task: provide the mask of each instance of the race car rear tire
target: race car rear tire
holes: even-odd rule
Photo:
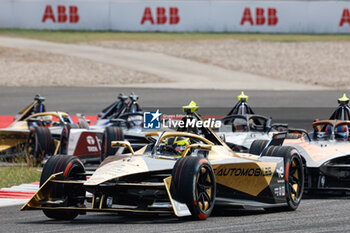
[[[40,180],[40,187],[45,183],[47,179],[51,177],[51,175],[61,172],[63,172],[63,180],[86,180],[86,176],[81,174],[85,173],[84,166],[79,159],[73,156],[63,155],[55,155],[48,159],[45,165],[44,165]],[[66,199],[65,204],[67,206],[82,206],[84,202],[83,198],[79,201],[71,197],[85,197],[85,188],[78,186],[71,186],[71,185],[55,183],[51,185],[50,192],[50,198],[57,199]],[[47,217],[59,220],[71,220],[77,217],[78,213],[77,211],[59,210],[42,210]]]
[[[118,149],[119,148],[115,148],[111,147],[111,142],[114,141],[122,141],[124,140],[124,136],[123,131],[120,127],[116,127],[110,126],[111,127],[106,127],[102,138],[101,147],[101,162],[106,158],[111,155],[115,155]]]
[[[180,159],[176,162],[172,171],[172,184],[171,188],[175,194],[175,198],[184,203],[185,202],[191,213],[193,218],[197,220],[204,220],[209,217],[213,209],[215,203],[216,189],[215,175],[213,170],[210,164],[207,159],[203,158],[196,157],[192,157],[188,156]]]
[[[284,172],[283,177],[285,180],[285,186],[286,198],[287,206],[275,208],[273,209],[280,210],[287,210],[292,211],[297,209],[300,203],[302,196],[304,188],[304,172],[302,160],[300,155],[298,151],[294,147],[288,146],[271,146],[266,149],[261,156],[265,156],[284,157]]]
[[[69,136],[70,134],[71,129],[75,129],[80,127],[76,124],[65,124],[62,130],[60,137],[60,143],[59,154],[63,155],[63,154],[67,155],[68,153]]]
[[[28,163],[32,165],[36,165],[40,163],[45,157],[47,155],[51,156],[53,155],[55,150],[55,146],[49,129],[45,127],[32,127],[29,132],[26,145],[25,148],[27,160]]]
[[[264,148],[265,148],[269,141],[267,140],[254,140],[250,147],[249,152],[250,154],[259,155],[260,155]]]
[[[70,124],[65,124],[62,130],[60,137],[60,143],[59,154],[63,155],[67,155],[68,153],[68,147],[70,131],[72,127],[72,125]]]

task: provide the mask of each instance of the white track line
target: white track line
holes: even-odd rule
[[[10,191],[8,192],[13,192],[13,194],[19,194],[19,197],[13,198],[0,198],[0,207],[10,206],[24,204],[30,199],[28,198],[23,198],[20,197],[21,193],[33,193],[33,194],[39,189],[39,185],[37,184],[20,184],[22,185],[15,186],[8,188],[4,188],[0,189],[0,195],[1,195],[1,191],[5,192]],[[6,196],[6,194],[4,194],[1,196]],[[8,195],[11,196],[11,193]]]
[[[0,189],[0,190],[7,191],[25,192],[35,192],[39,189],[39,185],[33,184],[22,184],[22,185],[10,187],[11,188],[4,188]]]

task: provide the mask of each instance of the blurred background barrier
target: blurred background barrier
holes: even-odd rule
[[[350,33],[350,1],[223,1],[219,0],[215,1],[197,0],[177,1],[171,0],[167,1],[157,0],[152,1],[136,0],[123,1],[113,0],[54,0],[50,1],[44,0],[0,0],[0,28],[44,29],[61,30],[100,30],[133,31],[206,32],[259,32],[282,33]]]

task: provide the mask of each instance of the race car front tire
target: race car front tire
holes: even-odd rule
[[[45,157],[47,155],[51,156],[54,154],[55,146],[49,129],[45,127],[32,127],[29,132],[26,145],[25,148],[27,160],[28,163],[32,165],[36,165],[40,163]]]
[[[204,220],[209,217],[213,209],[215,203],[216,189],[215,175],[213,170],[207,159],[203,158],[196,157],[192,157],[188,156],[180,159],[175,163],[172,173],[172,190],[174,190],[176,198],[181,202],[186,203],[186,204],[195,220]]]
[[[63,172],[63,180],[86,180],[85,171],[84,165],[80,161],[79,159],[73,156],[63,155],[55,155],[48,159],[45,165],[44,165],[40,180],[40,187],[45,184],[46,180],[51,177],[51,175],[61,172]],[[71,185],[56,183],[51,184],[50,193],[50,199],[58,199],[65,200],[64,205],[67,206],[82,206],[84,202],[85,192],[86,192],[84,188],[79,186],[74,186],[74,189]],[[77,211],[59,210],[45,210],[44,208],[43,212],[47,217],[59,220],[71,220],[77,217],[78,213]],[[80,197],[80,200],[76,199],[76,197]]]
[[[70,131],[72,127],[72,125],[70,124],[65,124],[62,130],[60,137],[60,143],[59,154],[63,155],[67,155],[68,151],[68,147]]]
[[[123,141],[124,139],[124,135],[122,130],[120,127],[116,127],[110,126],[111,127],[106,127],[102,138],[101,149],[101,162],[106,158],[111,155],[115,155],[118,149],[119,148],[114,148],[111,146],[111,142],[114,141]]]

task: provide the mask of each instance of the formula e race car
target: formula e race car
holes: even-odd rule
[[[133,124],[135,120],[140,121],[140,117],[136,117],[139,115],[132,116],[134,115],[128,115],[129,119],[125,116],[125,114],[132,113],[138,113],[142,112],[142,108],[140,106],[137,101],[139,97],[133,93],[131,93],[129,97],[130,101],[128,103],[128,97],[126,96],[122,93],[120,93],[118,97],[118,100],[109,106],[104,109],[99,115],[99,117],[97,121],[96,121],[94,125],[97,126],[104,126],[109,124],[114,121],[114,122],[118,121],[121,124],[125,123],[125,127],[129,127],[130,128],[135,125],[128,125],[129,123]]]
[[[45,155],[53,155],[58,144],[62,129],[65,125],[73,123],[68,114],[63,112],[47,112],[44,103],[45,98],[38,95],[36,95],[33,102],[17,114],[13,123],[7,128],[0,129],[0,158],[5,159],[14,158],[24,151],[26,152],[27,161],[34,164],[42,161]]]
[[[272,119],[273,118],[255,114],[251,107],[247,104],[248,98],[242,91],[241,95],[237,96],[238,101],[234,107],[230,111],[227,116],[221,119],[223,125],[218,133],[225,141],[234,151],[243,152],[248,152],[250,147],[254,140],[258,139],[263,140],[268,140],[272,137],[273,133],[284,131],[288,131],[288,124],[276,123],[272,123]]]
[[[276,146],[282,143],[285,134],[275,134],[269,145],[274,145],[279,148],[277,153],[272,157],[233,152],[211,128],[205,127],[203,123],[197,129],[202,136],[189,132],[193,127],[187,127],[188,116],[185,116],[182,131],[168,132],[150,132],[146,134],[149,144],[135,152],[128,141],[112,141],[112,147],[128,147],[131,153],[112,156],[107,157],[87,181],[83,164],[75,156],[60,155],[51,157],[44,166],[40,182],[40,189],[22,208],[22,210],[42,210],[47,217],[55,219],[72,219],[89,211],[97,212],[173,214],[179,217],[191,216],[195,219],[206,219],[211,213],[215,206],[228,206],[251,207],[280,210],[295,210],[299,206],[303,191],[303,171],[302,162],[298,152],[293,147]],[[192,118],[199,122],[204,120],[198,113],[192,112]]]
[[[137,102],[138,96],[133,93],[128,97],[122,94],[118,95],[118,100],[106,108],[99,114],[99,118],[94,125],[90,126],[83,118],[79,118],[79,128],[71,128],[67,125],[62,132],[60,148],[58,153],[77,156],[84,161],[94,162],[99,162],[109,155],[116,153],[117,149],[110,146],[111,141],[116,140],[127,140],[132,143],[141,143],[137,148],[140,148],[148,142],[143,134],[140,134],[143,121],[143,113],[141,108]]]
[[[344,93],[342,98],[338,99],[339,106],[332,115],[329,120],[315,120],[312,125],[313,131],[309,133],[305,132],[295,132],[295,139],[288,139],[284,141],[284,145],[293,146],[299,151],[302,158],[305,169],[305,191],[310,194],[334,193],[340,192],[345,193],[350,190],[350,144],[349,139],[350,117],[350,109],[348,105],[349,100]],[[258,140],[253,142],[249,152],[256,154],[264,153],[270,156],[274,154],[275,147],[267,147],[268,141]]]

